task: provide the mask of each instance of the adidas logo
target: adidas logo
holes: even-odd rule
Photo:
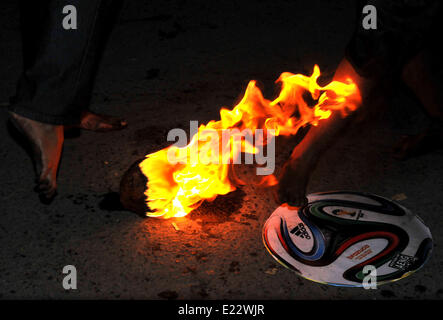
[[[290,233],[303,239],[311,239],[311,238],[305,227],[303,223],[299,223],[298,225],[293,228],[290,232]]]

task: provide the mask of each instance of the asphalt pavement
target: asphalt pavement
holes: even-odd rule
[[[8,129],[6,110],[0,110],[0,298],[134,299],[441,299],[443,295],[442,265],[443,223],[441,217],[443,210],[443,154],[441,150],[406,161],[393,160],[392,148],[403,134],[417,132],[425,126],[426,120],[417,102],[399,87],[382,115],[351,127],[322,157],[309,185],[309,192],[344,189],[371,192],[387,197],[400,196],[402,204],[421,216],[432,232],[435,243],[433,255],[424,268],[406,279],[371,290],[332,287],[305,280],[275,262],[263,246],[261,236],[263,223],[276,207],[270,191],[250,184],[230,195],[203,206],[187,217],[170,220],[143,218],[120,208],[115,200],[122,174],[136,160],[167,145],[166,133],[174,127],[189,128],[189,120],[197,120],[202,123],[218,117],[220,106],[232,107],[242,95],[249,80],[257,79],[267,97],[272,98],[277,92],[274,82],[283,71],[308,74],[317,63],[325,75],[331,75],[340,60],[353,29],[354,10],[353,1],[225,1],[216,5],[209,1],[126,1],[121,17],[111,37],[97,78],[91,110],[125,117],[130,125],[126,130],[109,133],[82,132],[78,137],[74,134],[66,140],[59,175],[59,194],[51,205],[41,204],[33,191],[34,177],[32,163],[23,148],[12,138]],[[0,103],[4,106],[13,93],[21,68],[21,50],[17,2],[9,0],[0,2]],[[64,290],[62,267],[72,264],[77,270],[77,290]],[[246,176],[251,173],[245,168],[239,171]]]

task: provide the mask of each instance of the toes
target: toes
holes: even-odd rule
[[[112,119],[110,122],[111,122],[112,126],[117,127],[123,128],[127,126],[127,121],[123,119],[113,118]]]
[[[102,123],[103,127],[99,126],[99,130],[103,131],[120,130],[125,128],[126,126],[127,128],[127,121],[125,120],[115,118],[111,118],[107,121],[109,121],[109,123]]]
[[[115,120],[108,122],[99,122],[95,124],[93,131],[102,132],[106,132],[118,130],[121,130],[127,127],[127,122],[124,120],[115,119]]]
[[[39,198],[41,203],[48,205],[52,203],[55,198],[55,197],[57,194],[55,189],[54,192],[48,195],[44,194],[39,194]]]
[[[63,126],[46,124],[23,117],[15,114],[11,114],[17,126],[27,138],[33,149],[32,156],[35,162],[36,170],[38,177],[36,184],[35,190],[44,201],[53,199],[56,193],[56,175],[58,166],[60,159],[63,142]]]
[[[35,186],[34,191],[38,193],[42,193],[47,191],[50,190],[51,187],[50,187],[49,183],[41,182],[39,183]]]
[[[43,179],[45,180],[39,180],[37,184],[34,189],[34,191],[38,193],[41,202],[47,204],[49,204],[54,198],[56,194],[56,187],[55,183],[51,183],[51,181],[47,179]]]
[[[411,137],[409,136],[402,136],[400,142],[395,146],[393,150],[393,154],[394,158],[399,160],[403,160],[407,157],[408,153],[408,149],[410,149],[411,139]]]
[[[89,112],[86,112],[82,117],[81,123],[80,123],[79,127],[83,129],[99,132],[105,132],[124,129],[128,124],[126,120],[110,116],[104,115],[100,115]]]

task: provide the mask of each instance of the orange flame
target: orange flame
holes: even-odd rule
[[[313,74],[309,77],[299,74],[283,73],[277,81],[283,85],[278,97],[272,101],[265,99],[254,81],[250,81],[243,98],[232,110],[221,108],[219,121],[211,120],[208,124],[200,126],[188,145],[181,149],[174,145],[148,155],[139,165],[142,172],[148,179],[146,192],[147,204],[152,211],[146,214],[150,216],[168,218],[184,216],[196,208],[205,200],[213,200],[219,195],[224,195],[235,190],[235,186],[228,177],[230,164],[236,163],[242,153],[257,154],[257,146],[263,146],[274,136],[296,134],[300,128],[308,124],[317,126],[320,120],[329,118],[333,111],[340,111],[343,117],[355,110],[361,101],[357,85],[350,78],[343,82],[334,81],[323,87],[318,85],[317,80],[320,75],[319,67],[315,64]],[[255,146],[242,140],[242,130],[250,130],[254,132],[258,129],[265,129],[267,139],[256,139]],[[316,106],[310,107],[302,96],[307,90],[316,102]],[[272,174],[262,180],[268,185],[279,183]],[[229,139],[222,139],[226,129],[232,129]],[[173,164],[169,158],[172,154],[176,160]]]

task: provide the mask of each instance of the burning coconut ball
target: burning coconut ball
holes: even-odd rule
[[[213,200],[220,195],[225,195],[237,189],[229,178],[230,165],[240,158],[242,153],[256,154],[270,139],[254,139],[255,146],[247,143],[242,139],[241,132],[248,131],[252,132],[265,131],[267,135],[278,136],[287,136],[294,135],[303,127],[310,124],[316,126],[324,119],[328,119],[333,112],[339,112],[344,116],[355,110],[361,102],[360,92],[356,84],[350,78],[344,82],[334,81],[322,87],[316,82],[320,76],[320,69],[316,64],[311,77],[300,74],[282,73],[278,81],[283,84],[279,96],[273,101],[265,99],[255,81],[250,81],[242,99],[232,110],[221,108],[220,113],[220,120],[201,125],[185,147],[170,146],[150,154],[133,164],[125,174],[120,184],[120,196],[122,205],[129,210],[149,216],[168,218],[185,216],[206,200]],[[310,107],[303,96],[306,92],[310,93],[316,105]],[[226,131],[236,131],[238,136],[233,139],[223,140]],[[171,153],[176,161],[170,161]],[[214,152],[218,155],[213,159]],[[191,161],[194,157],[198,161]],[[226,157],[230,161],[223,161]]]
[[[146,203],[146,198],[145,194],[147,186],[147,179],[145,175],[141,172],[139,165],[145,158],[142,158],[133,163],[130,167],[124,174],[121,180],[120,185],[120,201],[123,206],[127,209],[145,217],[146,213],[150,211]]]

